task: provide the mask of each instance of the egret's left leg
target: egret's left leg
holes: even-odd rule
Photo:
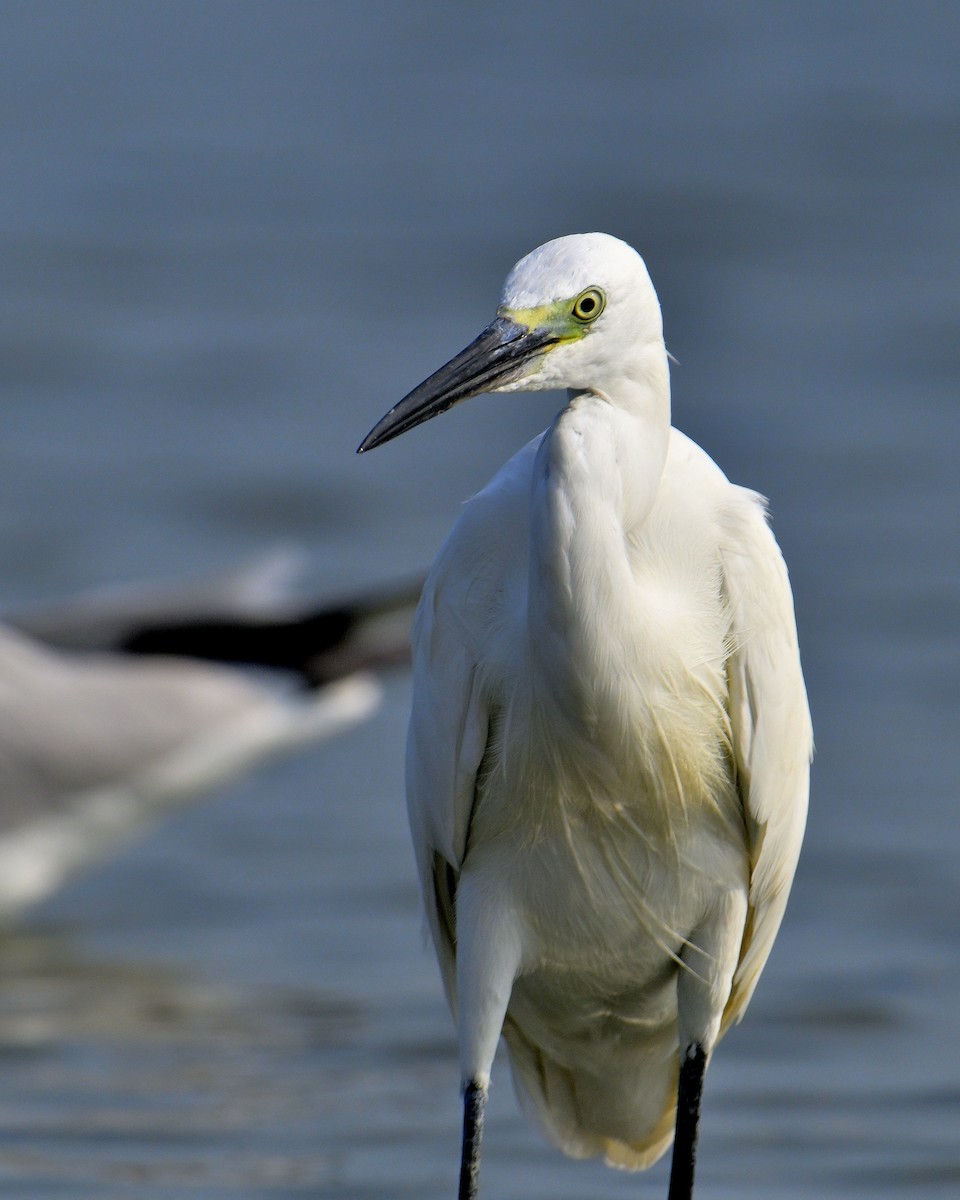
[[[477,1200],[478,1192],[481,1144],[482,1140],[484,1113],[487,1095],[487,1086],[476,1080],[470,1080],[464,1091],[464,1108],[461,1165],[458,1196],[458,1200]]]
[[[722,1015],[728,999],[739,954],[747,910],[746,887],[732,889],[718,896],[700,925],[689,937],[681,955],[682,967],[678,975],[677,990],[680,1063],[675,1137],[668,1200],[692,1200],[701,1099],[705,1072],[710,1055],[719,1035]]]
[[[692,1198],[700,1107],[707,1057],[703,1047],[695,1043],[688,1047],[682,1057],[679,1078],[676,1125],[669,1189],[668,1200],[688,1200]]]

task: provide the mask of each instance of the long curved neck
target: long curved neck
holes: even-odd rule
[[[628,552],[628,538],[643,522],[656,502],[670,437],[669,375],[663,342],[639,356],[633,370],[607,382],[606,388],[573,393],[542,442],[534,469],[530,558],[529,622],[531,651],[538,666],[564,690],[602,678],[607,667],[619,675],[635,625],[635,584]],[[595,698],[583,695],[580,700],[592,711]]]

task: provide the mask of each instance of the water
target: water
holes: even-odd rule
[[[6,4],[0,16],[3,187],[0,191],[0,554],[5,602],[16,605],[109,579],[182,574],[226,565],[277,540],[304,544],[315,567],[311,587],[324,595],[411,573],[429,562],[462,501],[553,414],[556,396],[480,400],[361,461],[351,451],[377,417],[488,321],[503,274],[517,257],[549,236],[596,227],[640,247],[660,292],[675,369],[675,419],[738,480],[768,493],[794,582],[818,746],[810,829],[788,917],[746,1022],[724,1042],[709,1073],[699,1200],[956,1196],[960,1179],[957,673],[960,185],[960,17],[949,4],[593,6],[132,3]],[[375,721],[335,743],[276,765],[176,820],[34,914],[0,945],[0,1197],[323,1197],[327,1200],[452,1197],[458,1124],[454,1043],[433,965],[422,944],[399,782],[408,683],[398,678]],[[665,1165],[637,1179],[560,1158],[518,1117],[501,1062],[489,1124],[484,1191],[508,1200],[663,1196]]]

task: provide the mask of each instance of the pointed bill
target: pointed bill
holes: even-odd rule
[[[498,316],[472,343],[412,391],[388,412],[369,433],[357,450],[362,453],[394,438],[450,408],[461,401],[483,392],[490,391],[522,377],[533,359],[560,339],[550,328],[530,328],[505,316]]]

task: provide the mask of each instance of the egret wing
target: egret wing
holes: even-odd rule
[[[415,625],[414,703],[408,737],[407,786],[412,829],[418,853],[439,854],[457,870],[463,859],[478,770],[486,747],[488,721],[480,685],[478,665],[456,608],[439,581],[431,577],[424,591]]]
[[[749,911],[740,958],[724,1019],[725,1025],[742,1016],[776,937],[793,880],[806,821],[812,738],[812,730],[799,656],[793,601],[785,563],[767,522],[762,497],[738,487],[725,515],[723,558],[724,587],[731,615],[733,645],[727,666],[732,741],[750,853]]]
[[[407,794],[409,817],[427,918],[437,949],[448,995],[453,1003],[455,939],[454,910],[457,879],[467,850],[478,777],[487,751],[497,691],[498,662],[510,658],[507,629],[522,606],[522,596],[508,593],[510,587],[525,589],[530,477],[539,438],[514,456],[483,491],[469,501],[439,554],[426,581],[413,629],[413,702],[407,749]]]

